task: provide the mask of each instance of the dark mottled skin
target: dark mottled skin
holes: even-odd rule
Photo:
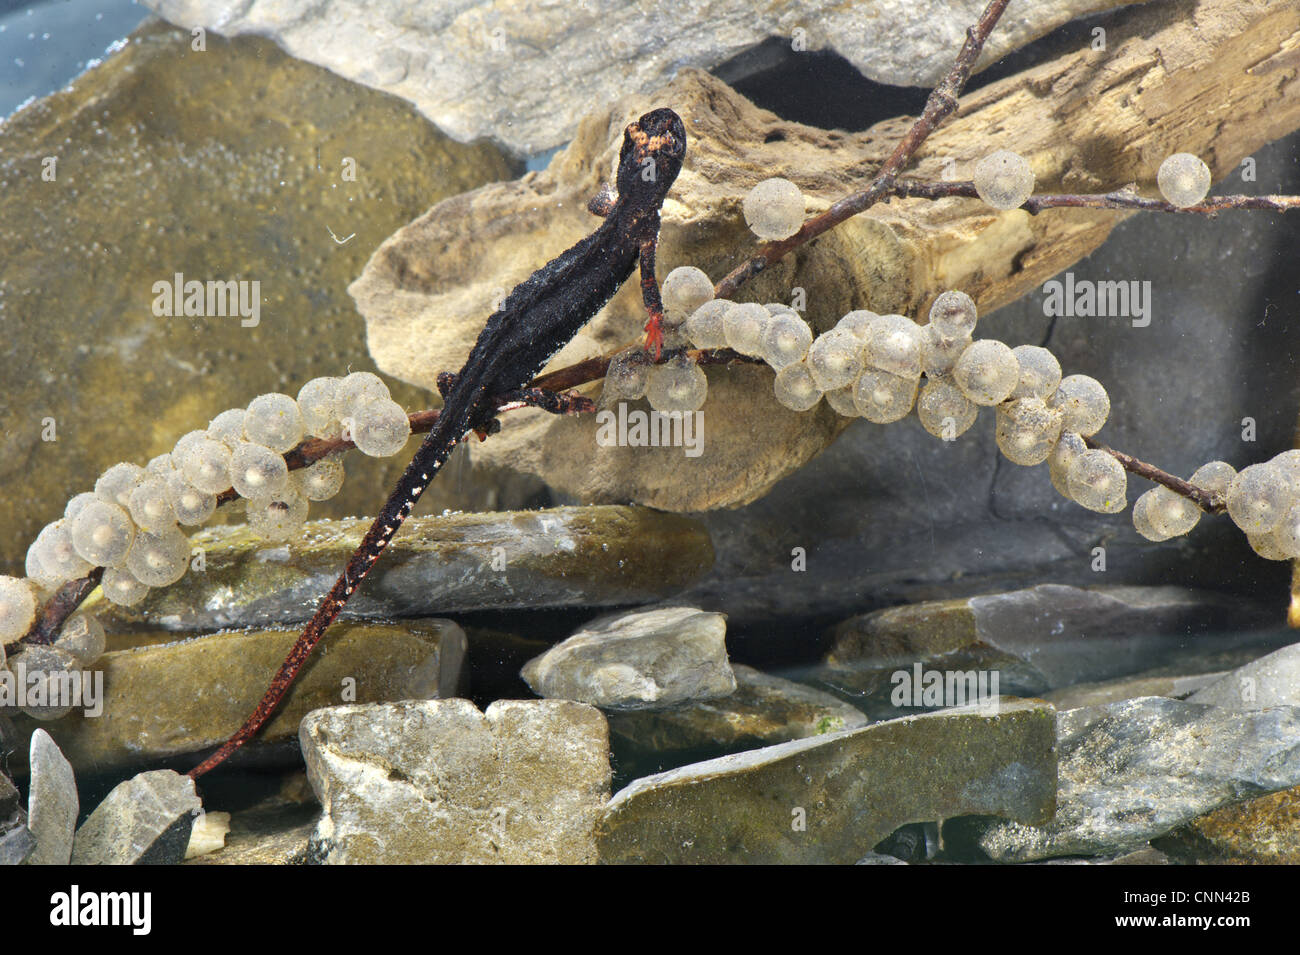
[[[440,378],[445,401],[443,410],[344,570],[309,622],[252,714],[232,737],[188,775],[198,777],[221,763],[270,718],[320,638],[382,553],[435,474],[468,431],[487,431],[493,424],[498,400],[513,395],[556,412],[568,407],[561,397],[525,390],[535,375],[614,295],[639,264],[644,302],[648,313],[647,348],[658,354],[662,341],[662,307],[653,271],[662,202],[680,171],[687,139],[681,119],[669,108],[649,112],[626,128],[618,168],[616,197],[605,193],[592,200],[591,211],[606,218],[597,230],[542,267],[514,289],[486,323],[459,374]]]

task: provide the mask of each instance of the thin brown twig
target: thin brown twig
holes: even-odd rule
[[[1090,437],[1085,437],[1084,442],[1090,448],[1103,451],[1111,455],[1127,470],[1157,484],[1161,485],[1191,501],[1207,513],[1221,513],[1226,510],[1226,503],[1222,495],[1198,486],[1128,454],[1114,449]]]
[[[1121,189],[1103,194],[1044,194],[1031,196],[1019,207],[1033,215],[1050,208],[1090,208],[1195,214],[1212,217],[1223,211],[1238,210],[1255,210],[1283,212],[1300,210],[1300,196],[1274,195],[1253,196],[1247,195],[1211,196],[1192,206],[1180,207],[1163,200],[1144,197],[1129,189]],[[978,194],[973,181],[935,182],[912,180],[899,180],[888,190],[891,196],[901,198],[923,198],[933,200],[955,197],[978,199]]]
[[[987,39],[1005,10],[1009,0],[991,0],[974,26],[968,28],[965,42],[948,74],[931,92],[921,115],[912,125],[865,190],[839,200],[824,212],[805,221],[800,230],[788,238],[764,244],[758,253],[734,269],[715,286],[715,297],[728,298],[740,285],[803,244],[874,205],[893,188],[896,178],[931,133],[957,109],[959,96],[969,78]]]

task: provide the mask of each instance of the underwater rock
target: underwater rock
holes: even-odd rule
[[[1249,711],[1278,706],[1300,706],[1300,644],[1293,644],[1262,657],[1224,676],[1217,682],[1193,693],[1187,700],[1193,703],[1211,704],[1234,710]]]
[[[116,786],[91,814],[77,831],[71,859],[73,865],[117,865],[178,864],[183,860],[195,818],[202,808],[193,779],[170,770],[158,770],[140,774]]]
[[[592,621],[564,641],[525,664],[521,676],[540,697],[573,700],[607,708],[662,706],[726,696],[736,690],[736,681],[726,653],[726,617],[687,607],[666,607],[608,615]]]
[[[590,863],[595,861],[594,824],[609,795],[608,728],[596,708],[568,701],[496,701],[482,713],[467,699],[333,707],[312,712],[303,720],[300,735],[310,781],[324,809],[314,834],[310,855],[326,863],[424,863]]]
[[[518,174],[519,167],[489,144],[462,145],[447,140],[408,105],[288,56],[268,39],[206,37],[206,51],[195,52],[190,33],[153,21],[67,87],[5,119],[0,138],[0,302],[5,318],[5,346],[0,351],[0,419],[6,423],[0,438],[0,573],[22,572],[24,546],[106,467],[123,459],[143,464],[228,407],[242,407],[260,393],[296,390],[311,377],[373,367],[365,355],[364,329],[345,290],[378,242],[438,198]],[[173,283],[178,272],[189,282],[244,281],[248,307],[258,298],[257,324],[230,309],[215,315],[159,317],[153,310],[156,282]],[[403,461],[347,457],[348,482],[340,496],[314,509],[323,517],[374,512]],[[424,507],[516,506],[524,500],[516,480],[456,493],[454,482],[442,482],[425,497]],[[430,405],[426,394],[398,385],[394,396],[413,410]]]
[[[1040,703],[1001,700],[994,715],[972,708],[909,717],[725,756],[638,780],[614,796],[602,816],[597,834],[602,863],[854,863],[906,822],[996,813],[1033,825],[1051,818],[1057,786],[1053,709]]]
[[[736,692],[717,699],[686,702],[669,708],[629,710],[606,713],[616,765],[621,777],[648,775],[688,763],[792,740],[863,726],[869,721],[861,712],[827,693],[733,662]]]
[[[27,826],[27,815],[20,806],[20,793],[6,774],[0,770],[0,866],[21,864],[29,858],[35,850],[35,840]]]
[[[962,111],[931,135],[912,172],[921,179],[967,178],[992,141],[1027,157],[1042,192],[1099,192],[1133,183],[1154,183],[1156,158],[1184,148],[1210,159],[1216,180],[1225,177],[1243,157],[1300,125],[1300,98],[1279,96],[1276,80],[1247,70],[1270,57],[1300,25],[1300,18],[1277,3],[1244,14],[1232,0],[1202,0],[1194,21],[1161,5],[1123,10],[1109,27],[1105,69],[1098,69],[1098,53],[1085,47],[965,96]],[[367,321],[372,357],[395,376],[430,387],[438,369],[460,366],[497,297],[594,228],[585,204],[609,173],[627,121],[643,112],[648,98],[638,95],[590,114],[546,170],[446,200],[384,242],[350,290]],[[1102,210],[995,211],[973,199],[891,201],[850,220],[749,281],[738,294],[747,302],[789,302],[802,287],[818,332],[851,309],[919,315],[942,289],[962,287],[985,313],[1021,297],[1099,246],[1126,214]],[[586,502],[629,501],[685,511],[737,506],[755,500],[821,450],[848,424],[823,405],[813,412],[794,413],[775,402],[768,368],[710,367],[703,453],[687,457],[681,447],[598,446],[598,421],[526,411],[511,415],[502,435],[471,450],[472,459],[537,475],[558,491]],[[779,175],[801,187],[810,214],[865,186],[906,129],[904,118],[893,118],[860,135],[813,129],[758,109],[717,79],[687,67],[651,99],[674,104],[690,131],[691,142],[681,175],[664,205],[659,271],[692,264],[718,281],[754,247],[740,211],[744,194],[760,180]],[[551,362],[554,368],[643,338],[644,309],[633,281]],[[1225,126],[1205,125],[1198,101],[1224,101]],[[1138,352],[1156,362],[1171,353],[1153,329]],[[968,456],[927,438],[931,458]],[[911,474],[888,484],[912,492]],[[1105,131],[1099,136],[1069,134],[1074,128]],[[881,550],[899,537],[883,533]]]
[[[36,849],[29,859],[29,864],[46,865],[67,865],[70,861],[79,808],[79,797],[73,768],[46,731],[39,728],[31,735],[29,761],[28,828],[36,841]]]
[[[95,665],[105,673],[102,715],[92,717],[79,710],[44,725],[76,770],[100,772],[145,765],[183,754],[195,753],[220,743],[241,726],[297,638],[297,629],[247,632],[223,632],[170,643],[108,652]],[[270,763],[296,762],[297,754],[283,744],[296,738],[298,723],[307,712],[351,697],[362,702],[454,695],[460,686],[465,637],[459,627],[447,620],[427,619],[395,623],[335,623],[320,653],[297,681],[280,708],[254,742],[245,746],[231,760]],[[24,717],[15,720],[20,733],[32,731],[34,721]]]
[[[202,855],[185,858],[185,865],[279,865],[302,864],[311,861],[307,853],[308,843],[320,813],[320,807],[312,792],[304,770],[299,769],[283,777],[279,791],[253,804],[230,812],[224,846]]]
[[[1038,828],[1001,820],[975,819],[952,820],[943,827],[946,846],[971,845],[998,862],[1021,862],[1064,856],[1112,855],[1134,849],[1206,813],[1253,795],[1262,795],[1300,784],[1300,709],[1281,707],[1259,712],[1239,713],[1212,706],[1153,697],[1067,711],[1057,717],[1060,782],[1056,815]]]
[[[1220,680],[1226,675],[1223,671],[1183,676],[1142,675],[1110,681],[1083,683],[1041,693],[1040,697],[1062,711],[1152,696],[1158,696],[1186,700],[1195,692]]]
[[[342,614],[342,619],[415,616],[468,610],[578,606],[593,607],[638,603],[666,596],[697,579],[712,565],[712,544],[695,520],[640,508],[607,506],[408,519]],[[308,522],[300,538],[285,545],[270,544],[242,526],[207,528],[192,537],[192,546],[203,550],[205,567],[167,588],[155,590],[138,606],[126,608],[101,604],[101,618],[109,628],[142,623],[184,630],[293,624],[308,620],[370,525],[369,519]]]
[[[1217,864],[1247,864],[1292,865],[1300,864],[1300,786],[1221,808],[1199,817],[1156,840],[1156,845],[1178,861]]]
[[[1261,621],[1264,612],[1222,595],[1176,587],[1114,587],[1087,589],[1046,583],[1029,589],[896,607],[853,618],[834,628],[834,644],[816,674],[827,686],[852,695],[857,706],[876,718],[898,712],[891,699],[895,690],[895,674],[921,664],[925,670],[989,671],[998,673],[1000,692],[1028,696],[1080,683],[1100,682],[1169,665],[1190,673],[1213,668],[1229,650],[1256,656],[1260,647],[1284,637],[1273,632],[1257,633],[1243,628]],[[1220,628],[1231,631],[1200,648],[1192,645],[1191,636]]]
[[[229,35],[252,33],[273,37],[288,52],[353,80],[405,98],[456,139],[467,142],[485,135],[526,156],[564,143],[583,114],[618,91],[644,98],[683,66],[710,68],[773,36],[785,38],[797,51],[833,49],[869,78],[892,85],[931,85],[947,72],[969,26],[978,19],[985,0],[878,0],[869,10],[831,0],[807,0],[761,7],[738,0],[715,0],[683,6],[649,6],[628,0],[557,5],[525,0],[485,0],[452,6],[432,0],[408,3],[398,10],[364,0],[341,0],[290,9],[275,0],[257,0],[234,7],[223,0],[144,0],[144,6],[185,27],[203,26]],[[979,64],[987,65],[1072,18],[1118,5],[1122,0],[1045,0],[1008,13],[990,39]]]

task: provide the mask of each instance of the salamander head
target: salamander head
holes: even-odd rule
[[[617,183],[620,200],[637,204],[658,207],[678,175],[686,150],[686,133],[680,117],[671,109],[661,108],[650,111],[626,127],[618,165]]]

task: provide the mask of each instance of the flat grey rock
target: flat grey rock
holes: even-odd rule
[[[37,844],[27,863],[38,865],[66,865],[70,862],[79,808],[79,799],[75,776],[72,766],[46,731],[38,728],[33,733],[30,741],[29,764],[30,770],[27,826]]]
[[[1189,702],[1211,704],[1235,710],[1249,711],[1278,706],[1300,706],[1300,644],[1294,644],[1269,654],[1230,673],[1211,685],[1197,691],[1188,698]]]
[[[315,711],[302,720],[300,736],[309,779],[323,807],[307,855],[326,864],[585,863],[595,862],[594,823],[609,794],[608,730],[603,716],[591,706],[567,701],[497,701],[482,713],[467,699],[331,707]]]
[[[728,696],[736,690],[736,680],[727,656],[725,616],[687,607],[669,607],[607,615],[594,621],[523,667],[522,676],[532,689],[542,697],[576,700],[607,708],[661,707],[688,701]]]
[[[116,786],[86,820],[76,834],[71,860],[74,865],[109,865],[178,864],[183,861],[195,815],[202,808],[192,779],[170,770],[157,770],[140,774]]]
[[[973,845],[995,861],[1020,862],[1067,856],[1112,856],[1140,849],[1153,839],[1216,808],[1300,784],[1300,709],[1284,707],[1241,714],[1209,705],[1151,697],[1064,712],[1057,718],[1060,779],[1057,812],[1045,825],[1033,826],[1000,820],[952,820],[944,829],[945,844]]]

